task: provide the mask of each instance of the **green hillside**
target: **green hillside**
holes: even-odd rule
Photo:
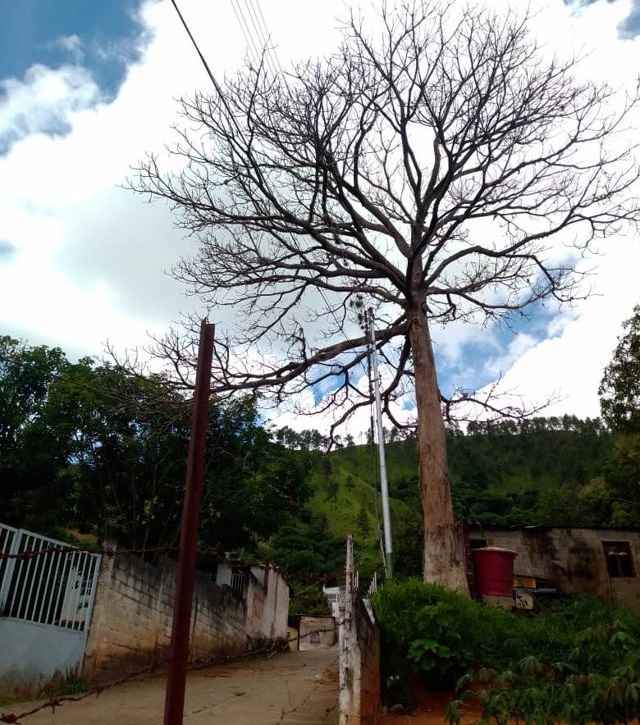
[[[352,446],[318,458],[315,467],[308,480],[313,492],[306,508],[325,516],[330,534],[342,539],[349,533],[353,534],[356,545],[356,553],[360,570],[366,574],[371,574],[382,565],[378,543],[378,525],[382,526],[382,518],[380,505],[377,450],[373,450],[371,446]],[[401,530],[410,514],[410,507],[407,501],[394,498],[390,501],[393,530]],[[404,459],[403,450],[393,448],[389,459],[390,471],[405,471],[415,473],[415,452],[413,456],[413,463],[410,467]]]
[[[600,422],[567,416],[563,418],[541,418],[518,422],[509,421],[471,426],[466,433],[449,433],[448,448],[454,505],[458,519],[486,525],[608,525],[615,520],[615,503],[603,483],[604,468],[611,451],[612,439]],[[382,567],[377,539],[378,520],[381,525],[377,447],[369,445],[350,445],[326,455],[315,453],[308,481],[312,494],[306,506],[308,511],[325,519],[330,536],[343,540],[347,533],[353,533],[361,571],[366,575]],[[422,515],[417,479],[417,457],[414,439],[388,442],[386,446],[387,471],[391,500],[394,549],[401,573],[418,573],[421,559]]]

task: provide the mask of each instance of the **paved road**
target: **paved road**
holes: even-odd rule
[[[335,725],[338,721],[337,648],[326,650],[283,653],[266,660],[255,660],[189,673],[187,685],[184,725],[254,725],[293,724]],[[19,722],[28,725],[162,725],[165,681],[159,676],[120,685],[104,692],[97,698],[92,696],[80,702],[69,702],[52,713],[49,708]],[[0,712],[24,712],[34,705],[0,707]]]

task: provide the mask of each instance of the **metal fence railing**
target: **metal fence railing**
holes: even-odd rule
[[[0,524],[0,553],[10,558],[0,558],[0,616],[83,631],[89,624],[99,570],[101,555],[70,548],[63,542],[23,530]]]

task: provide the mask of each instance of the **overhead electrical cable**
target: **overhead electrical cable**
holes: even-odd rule
[[[265,62],[269,64],[275,76],[281,68],[276,53],[275,48],[271,41],[271,35],[268,29],[260,7],[259,0],[256,0],[254,5],[254,0],[246,0],[247,10],[249,16],[256,31],[257,35],[264,50]],[[273,57],[278,62],[274,63]]]
[[[195,39],[177,4],[177,0],[170,0],[176,11],[182,24],[186,31],[196,51],[227,112],[230,120],[236,128],[240,135],[244,135],[235,117],[222,89],[210,68]]]
[[[244,37],[247,48],[247,56],[250,62],[256,69],[261,68],[275,77],[279,72],[273,60],[274,50],[269,40],[269,34],[261,11],[257,10],[251,2],[242,3],[242,0],[230,0],[235,15]],[[259,21],[262,16],[263,22]]]
[[[252,32],[249,27],[239,0],[230,0],[230,2],[239,25],[244,36],[250,63],[255,64],[256,69],[260,67],[261,63],[262,52],[260,49],[260,40],[256,41]]]

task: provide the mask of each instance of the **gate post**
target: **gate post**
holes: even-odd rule
[[[0,617],[2,615],[8,596],[16,562],[15,556],[19,550],[19,545],[23,535],[22,529],[17,529],[14,533],[9,550],[7,554],[12,557],[6,560],[7,563],[0,584]]]

